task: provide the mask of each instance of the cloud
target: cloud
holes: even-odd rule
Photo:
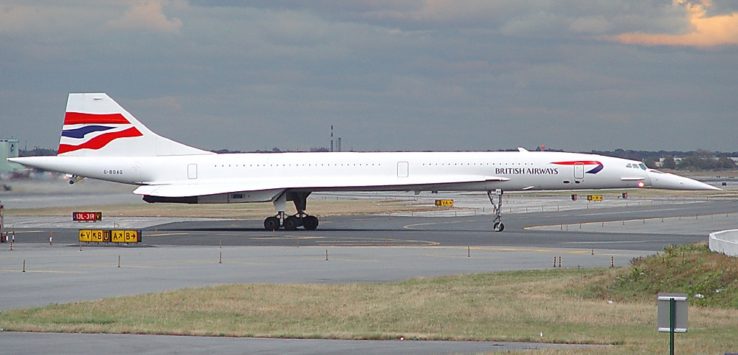
[[[680,34],[657,34],[634,32],[617,35],[610,38],[620,43],[653,46],[678,46],[701,47],[711,47],[725,45],[738,45],[738,12],[732,12],[728,14],[709,16],[707,11],[712,5],[711,0],[700,0],[699,4],[687,0],[674,0],[673,6],[683,6],[690,26],[688,32]]]
[[[111,28],[140,30],[170,33],[179,33],[182,26],[182,21],[178,18],[168,18],[163,12],[163,8],[167,1],[138,1],[132,5],[122,17],[109,21],[108,24]]]
[[[44,2],[40,1],[28,2],[7,0],[0,3],[0,35],[5,35],[9,38],[17,38],[21,36],[32,36],[42,34],[55,34],[75,32],[81,29],[99,28],[99,19],[104,16],[115,5],[101,0],[93,6],[74,3]]]
[[[30,6],[14,5],[6,5],[8,4],[0,6],[0,33],[17,33],[30,27],[36,22],[34,20],[41,16]]]
[[[568,27],[575,33],[583,33],[587,34],[598,33],[605,33],[610,29],[611,25],[607,19],[601,15],[596,16],[586,16],[578,18],[573,19]]]
[[[180,112],[184,109],[180,98],[172,96],[163,96],[161,97],[157,97],[141,99],[132,101],[138,106],[147,109],[158,110],[172,112]]]
[[[495,0],[309,0],[154,0],[153,4],[134,0],[0,0],[0,108],[0,132],[26,138],[29,145],[56,146],[59,115],[69,91],[105,91],[153,128],[174,139],[207,148],[262,149],[277,146],[291,148],[325,145],[327,127],[334,123],[346,147],[361,149],[489,149],[541,144],[570,149],[621,147],[669,149],[696,148],[733,149],[738,73],[731,68],[738,60],[736,50],[645,50],[641,46],[623,45],[606,36],[633,33],[677,35],[695,32],[685,6],[662,0]],[[738,11],[736,0],[714,0],[711,6],[692,0],[704,8],[704,19]],[[279,136],[259,134],[243,139],[250,132],[280,132]],[[213,122],[207,130],[192,129],[204,121]],[[695,131],[711,139],[695,139]]]

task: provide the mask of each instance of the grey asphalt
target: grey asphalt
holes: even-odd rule
[[[562,257],[562,267],[608,267],[613,260],[618,267],[627,264],[630,259],[650,253],[645,251],[621,250],[591,250],[571,248],[558,249],[535,247],[454,246],[418,247],[347,247],[343,246],[309,247],[191,246],[172,246],[137,248],[95,248],[63,246],[50,247],[41,243],[17,243],[13,251],[0,250],[0,309],[16,308],[138,294],[183,288],[232,283],[338,283],[395,281],[414,277],[500,271],[553,268],[553,257]],[[118,269],[118,257],[122,263]]]
[[[504,216],[505,231],[501,233],[491,233],[491,217],[482,215],[454,217],[358,216],[322,218],[318,231],[286,231],[268,232],[263,230],[261,220],[203,220],[168,223],[144,228],[144,245],[192,245],[209,246],[221,244],[225,246],[463,246],[496,246],[603,249],[618,249],[648,251],[658,251],[671,244],[693,243],[704,240],[707,231],[715,229],[709,218],[698,219],[679,233],[668,234],[660,233],[664,225],[650,224],[639,229],[625,228],[611,224],[606,232],[598,230],[573,230],[572,226],[581,223],[592,223],[676,217],[694,218],[698,216],[727,215],[738,214],[738,204],[732,200],[715,200],[695,203],[572,210],[559,212],[509,214]],[[17,241],[36,243],[48,243],[49,234],[53,233],[54,240],[61,244],[75,244],[77,239],[77,229],[63,228],[16,229]],[[542,225],[567,225],[567,230],[540,230],[524,228]],[[79,228],[94,227],[86,223]]]

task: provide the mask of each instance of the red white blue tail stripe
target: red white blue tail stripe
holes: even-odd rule
[[[121,113],[101,114],[97,114],[74,112],[66,112],[61,138],[58,150],[58,155],[83,149],[97,150],[102,148],[114,140],[124,138],[142,136],[142,133],[127,120]]]

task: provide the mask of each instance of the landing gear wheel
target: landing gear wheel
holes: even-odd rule
[[[265,230],[270,231],[275,231],[279,229],[280,227],[280,222],[278,218],[276,217],[269,217],[264,220],[264,226]]]
[[[496,232],[500,232],[504,230],[504,224],[500,222],[495,222],[493,226],[493,230]]]
[[[493,212],[494,216],[493,221],[493,231],[500,232],[504,230],[504,225],[502,222],[502,200],[503,190],[498,189],[493,191],[487,191],[488,198],[493,206]]]
[[[301,223],[299,218],[294,216],[288,216],[284,221],[284,225],[283,225],[285,230],[289,230],[291,231],[295,230],[299,227]]]
[[[288,190],[281,193],[272,200],[277,214],[276,216],[265,218],[264,223],[265,230],[274,231],[284,228],[284,230],[293,231],[301,227],[307,230],[315,230],[319,223],[316,217],[307,215],[305,211],[307,204],[307,199],[310,194],[310,191],[290,191]],[[290,216],[286,216],[285,211],[285,203],[288,201],[293,201],[295,206],[296,214]]]
[[[316,230],[318,226],[319,222],[318,218],[313,216],[307,216],[303,218],[303,223],[304,229],[309,230]]]

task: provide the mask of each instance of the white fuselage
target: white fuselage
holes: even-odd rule
[[[194,196],[215,195],[243,191],[265,191],[267,194],[254,194],[239,201],[219,198],[211,202],[240,202],[267,201],[274,197],[273,192],[285,189],[309,191],[345,190],[360,191],[374,190],[397,191],[485,191],[499,189],[508,191],[525,190],[561,190],[645,187],[650,185],[649,171],[640,167],[639,162],[590,154],[547,152],[420,152],[362,153],[347,152],[343,153],[281,153],[225,154],[139,157],[70,157],[62,156],[25,158],[25,164],[86,177],[129,184],[152,186],[174,185],[189,188]],[[594,162],[600,163],[603,167],[594,173],[588,172],[598,166]],[[215,186],[225,186],[222,192]],[[171,196],[183,196],[181,191]]]

